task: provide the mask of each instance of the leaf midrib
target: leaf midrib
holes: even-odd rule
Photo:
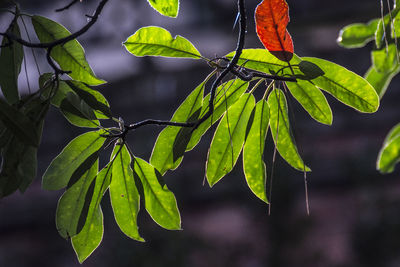
[[[171,219],[174,219],[174,215],[169,213],[167,208],[163,205],[162,201],[159,199],[157,195],[148,181],[144,172],[140,164],[138,159],[136,158],[135,157],[136,164],[138,167],[142,175],[143,179],[146,183],[148,187],[152,193],[155,197],[155,198],[160,205],[166,212]],[[147,206],[146,209],[147,211]]]
[[[249,99],[251,98],[251,94],[249,94],[247,99],[242,109],[239,114],[239,116],[233,129],[231,135],[232,141],[235,134],[237,135],[237,134],[236,130],[239,123],[242,120],[244,111],[247,107]],[[217,171],[213,176],[215,177],[216,174],[220,168],[223,160],[228,152],[228,147],[230,147],[230,145],[227,145],[224,150],[222,157],[217,166]],[[242,144],[241,146],[243,146],[243,141]],[[235,163],[237,160],[236,158]],[[226,115],[228,114],[227,112]],[[233,146],[232,149],[233,151]],[[233,158],[232,160],[234,160]],[[240,151],[239,152],[240,154]],[[233,169],[233,166],[232,167]]]
[[[86,69],[84,65],[83,65],[75,58],[72,55],[64,46],[65,45],[57,45],[56,48],[58,47],[64,51],[68,56],[68,57],[72,58],[72,61],[75,61],[76,64],[88,74],[90,75],[90,77],[97,79],[90,71]],[[46,29],[41,23],[36,20],[45,33],[47,33],[53,41],[58,39],[54,36],[54,34],[46,30]],[[74,39],[66,43],[64,44],[74,41],[78,42]],[[79,42],[78,45],[79,47]],[[89,68],[90,70],[90,67]]]
[[[198,57],[196,58],[201,58],[201,56],[187,51],[178,49],[176,48],[161,44],[150,43],[134,42],[128,42],[128,41],[123,44],[128,45],[142,45],[142,46],[146,45],[159,46],[168,49],[192,55]]]

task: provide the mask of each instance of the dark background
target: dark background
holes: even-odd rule
[[[300,153],[313,171],[308,177],[311,214],[306,216],[303,175],[293,169],[278,157],[273,178],[272,215],[267,215],[268,206],[253,195],[247,187],[241,167],[241,156],[234,171],[212,188],[202,185],[207,151],[212,136],[209,132],[194,150],[186,154],[183,163],[176,171],[167,173],[165,179],[170,189],[175,193],[181,213],[183,231],[168,231],[161,228],[142,210],[139,216],[140,232],[147,242],[139,243],[124,236],[114,221],[107,194],[103,202],[105,232],[103,243],[82,266],[190,266],[195,267],[212,266],[269,267],[292,266],[327,267],[400,267],[400,183],[397,169],[392,175],[380,175],[375,169],[376,158],[384,138],[392,126],[399,122],[398,103],[400,99],[399,80],[397,76],[392,82],[376,114],[362,114],[340,103],[328,95],[334,116],[333,126],[316,124],[293,98],[289,103],[295,119],[293,125]],[[113,0],[108,3],[97,24],[79,40],[85,48],[89,62],[98,76],[108,81],[100,90],[109,100],[115,114],[130,123],[148,118],[169,119],[186,95],[198,85],[211,70],[204,62],[185,59],[178,60],[159,58],[134,58],[120,44],[141,26],[156,25],[187,38],[207,57],[222,56],[235,49],[238,29],[231,31],[237,13],[235,0],[181,0],[180,12],[177,19],[166,18],[153,11],[145,0]],[[70,243],[58,235],[54,220],[57,201],[63,192],[50,192],[40,189],[40,177],[50,162],[72,138],[84,131],[68,124],[58,111],[51,110],[46,121],[42,145],[39,152],[39,167],[38,178],[25,194],[17,193],[0,201],[0,266],[20,267],[41,266],[79,266]],[[314,56],[333,61],[363,75],[370,65],[370,51],[372,44],[362,49],[348,50],[338,46],[335,42],[340,29],[351,22],[365,22],[380,15],[380,0],[342,0],[330,1],[308,0],[289,0],[291,20],[289,30],[293,38],[296,52],[299,56]],[[97,1],[87,0],[62,13],[54,13],[54,9],[61,7],[70,1],[27,1],[20,1],[22,10],[50,17],[60,22],[72,31],[79,29],[86,21],[84,14],[90,14],[96,6]],[[130,134],[129,141],[136,155],[148,159],[160,128],[149,126]],[[249,19],[246,49],[263,47],[256,37],[253,17],[254,10],[259,1],[247,0],[246,4]],[[29,50],[24,50],[28,55],[30,90],[37,88],[37,74]],[[265,155],[269,174],[271,168],[273,146],[269,135]],[[0,13],[1,30],[7,27],[10,16]],[[21,86],[27,91],[26,78],[21,74]],[[42,72],[49,71],[42,59],[40,63]]]

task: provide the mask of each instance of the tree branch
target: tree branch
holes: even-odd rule
[[[24,46],[34,48],[50,48],[55,46],[64,44],[70,41],[75,39],[80,36],[86,32],[95,24],[105,5],[109,0],[102,0],[97,7],[94,14],[91,18],[91,19],[86,25],[76,32],[70,35],[52,42],[44,43],[32,43],[17,37],[14,35],[6,32],[4,33],[0,33],[0,35],[2,35],[10,39],[19,43]]]
[[[61,12],[68,9],[75,4],[81,0],[74,0],[72,1],[67,5],[61,8],[55,10],[55,12]]]
[[[125,126],[120,133],[111,135],[111,137],[119,137],[124,139],[127,133],[131,130],[133,130],[146,125],[176,126],[179,127],[193,127],[193,131],[203,122],[210,117],[214,110],[214,103],[216,90],[218,86],[227,75],[234,69],[238,62],[240,56],[244,47],[245,38],[246,30],[246,16],[245,11],[244,0],[238,0],[238,8],[240,16],[240,25],[239,36],[234,56],[229,62],[222,72],[214,81],[210,90],[210,95],[209,108],[203,117],[194,122],[190,122],[184,123],[150,119],[129,125]]]

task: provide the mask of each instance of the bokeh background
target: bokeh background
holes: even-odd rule
[[[194,267],[217,266],[228,267],[285,267],[289,266],[326,267],[400,267],[400,189],[399,168],[391,175],[381,175],[374,169],[377,155],[386,134],[400,119],[398,104],[400,100],[399,77],[393,81],[382,101],[380,110],[374,114],[362,114],[327,96],[334,113],[333,126],[325,126],[314,122],[293,98],[290,103],[294,121],[293,126],[300,152],[313,171],[308,177],[311,215],[306,214],[303,176],[278,157],[273,180],[272,213],[268,216],[268,206],[253,195],[248,188],[242,173],[241,158],[233,171],[211,189],[203,184],[205,161],[212,134],[208,133],[194,150],[187,153],[181,166],[165,176],[166,183],[175,194],[181,211],[183,231],[169,231],[159,228],[143,210],[139,214],[140,232],[147,242],[139,243],[124,236],[114,222],[108,196],[103,201],[105,232],[102,244],[82,266],[134,266],[151,267],[155,266]],[[211,70],[204,62],[184,59],[178,60],[159,58],[134,58],[120,44],[141,26],[156,25],[187,38],[207,57],[222,56],[235,49],[238,29],[232,30],[237,13],[235,0],[181,0],[180,11],[177,19],[163,17],[154,11],[145,0],[113,0],[108,3],[97,24],[79,40],[85,48],[89,62],[98,76],[108,81],[100,90],[109,100],[115,114],[124,118],[125,122],[134,122],[148,118],[169,119],[186,95],[200,83]],[[47,266],[79,266],[70,243],[58,235],[54,220],[57,201],[63,192],[50,192],[40,189],[40,177],[50,162],[73,137],[84,131],[68,124],[58,111],[53,109],[49,113],[39,154],[39,167],[38,178],[25,194],[17,193],[0,201],[0,266],[16,267]],[[330,1],[308,0],[289,0],[291,20],[289,29],[294,41],[296,53],[301,56],[314,56],[333,61],[363,75],[370,65],[370,43],[366,48],[347,50],[336,45],[336,39],[341,28],[349,23],[364,22],[380,15],[380,0],[342,0]],[[47,16],[60,22],[73,32],[87,22],[84,14],[91,14],[98,1],[86,0],[61,13],[53,12],[70,1],[20,1],[22,10],[28,13]],[[129,140],[137,156],[148,159],[161,127],[149,126],[130,134]],[[259,0],[246,0],[249,21],[246,48],[262,48],[255,33],[253,14]],[[30,53],[27,49],[30,90],[37,89],[37,72]],[[265,156],[269,174],[272,164],[273,145],[269,137]],[[0,29],[7,27],[10,16],[0,12]],[[23,73],[19,81],[23,90],[28,91],[26,78]],[[44,61],[40,61],[41,73],[49,70]]]

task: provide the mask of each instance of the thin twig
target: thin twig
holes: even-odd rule
[[[0,35],[2,35],[25,46],[35,48],[50,48],[67,43],[68,42],[75,39],[80,36],[86,32],[95,24],[105,5],[109,0],[102,0],[97,7],[93,16],[91,20],[84,26],[79,30],[72,34],[63,38],[56,40],[52,42],[44,43],[32,43],[17,37],[14,35],[6,32],[4,33],[0,33]]]
[[[55,10],[55,12],[61,12],[68,9],[75,4],[81,0],[74,0],[72,1],[67,5],[61,8]]]

